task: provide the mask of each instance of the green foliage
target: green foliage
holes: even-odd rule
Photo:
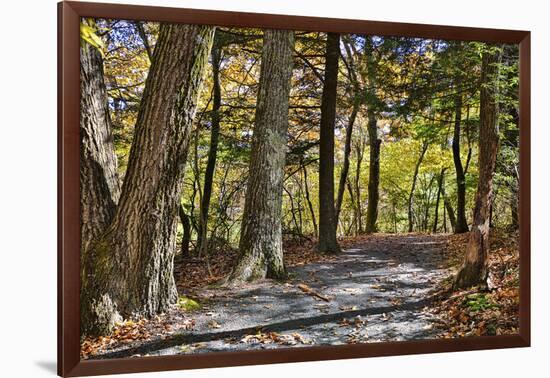
[[[381,232],[407,232],[407,209],[414,171],[423,143],[429,144],[419,171],[413,199],[414,231],[432,231],[436,212],[438,216],[437,231],[451,230],[442,197],[436,210],[439,177],[444,169],[443,190],[450,205],[456,207],[456,179],[451,148],[457,95],[461,95],[461,160],[465,167],[469,161],[466,176],[466,196],[467,218],[471,218],[478,177],[477,139],[479,135],[479,87],[482,51],[488,48],[503,48],[500,126],[501,142],[495,177],[495,215],[493,221],[503,225],[510,224],[510,208],[517,190],[518,144],[517,114],[518,102],[518,69],[517,46],[488,46],[482,43],[429,40],[415,38],[342,35],[335,142],[335,186],[337,190],[344,159],[345,137],[354,103],[361,101],[352,133],[349,173],[345,188],[338,230],[339,235],[349,235],[360,231],[357,222],[365,223],[368,195],[370,142],[367,131],[369,115],[375,115],[381,145],[378,226]],[[208,234],[214,248],[224,243],[232,247],[238,246],[242,213],[244,209],[249,160],[261,63],[262,30],[220,27],[216,33],[216,42],[221,48],[220,82],[221,86],[220,133],[208,222]],[[282,215],[284,236],[314,235],[313,219],[319,217],[318,152],[320,109],[323,84],[325,33],[297,31],[290,100],[287,161],[285,172]],[[115,145],[121,178],[125,172],[141,98],[150,64],[145,46],[134,23],[128,21],[84,20],[80,30],[83,40],[102,51]],[[211,67],[207,72],[199,98],[185,169],[181,202],[191,221],[191,249],[195,244],[204,177],[210,142],[213,78]],[[149,45],[154,48],[158,33],[158,23],[142,23]],[[182,227],[178,224],[177,241],[182,239]],[[107,33],[99,38],[99,30]]]
[[[494,305],[496,304],[491,303],[485,294],[481,293],[472,294],[467,296],[462,305],[468,307],[471,311],[475,312],[484,311],[498,306]]]

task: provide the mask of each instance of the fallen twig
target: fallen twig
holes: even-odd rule
[[[324,301],[328,302],[331,300],[327,297],[322,295],[315,291],[307,285],[303,284],[298,284],[297,287],[302,291],[307,294],[318,298]]]

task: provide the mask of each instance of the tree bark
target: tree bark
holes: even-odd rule
[[[347,64],[344,56],[343,59],[349,75],[349,79],[353,88],[353,95],[354,97],[351,112],[346,130],[344,152],[344,161],[340,176],[337,195],[336,210],[336,223],[338,224],[340,214],[343,201],[344,194],[348,181],[349,168],[352,145],[353,130],[354,124],[363,101],[362,90],[357,75],[357,70],[354,63],[354,59],[351,46],[350,48],[350,41],[344,41],[344,45],[348,59]]]
[[[319,253],[332,254],[340,253],[340,248],[337,241],[336,234],[337,225],[334,198],[334,134],[336,111],[338,67],[340,51],[340,38],[339,34],[333,33],[328,33],[325,56],[325,79],[323,89],[321,108],[320,137],[320,145],[319,152],[320,156],[319,171],[319,239],[317,249]]]
[[[451,228],[453,233],[456,225],[456,219],[453,208],[451,202],[447,196],[446,194],[445,185],[442,185],[441,190],[441,194],[443,198],[444,205],[444,209],[448,214],[449,220],[451,224]],[[445,233],[446,231],[446,219],[444,219]],[[444,214],[445,216],[445,211]]]
[[[112,222],[105,232],[93,243],[83,260],[81,315],[81,334],[103,334],[111,331],[113,324],[111,320],[119,315],[126,316],[137,314],[148,316],[164,311],[178,298],[173,275],[173,260],[175,249],[175,231],[178,205],[181,193],[190,130],[213,36],[213,27],[163,24],[160,29],[151,67],[146,82],[135,129],[134,139],[130,153],[128,167],[118,207]]]
[[[294,230],[292,230],[290,223],[289,226],[287,230],[293,235],[302,236],[301,228],[300,223],[297,217],[296,218],[296,214],[299,210],[299,206],[295,206],[295,201],[291,191],[287,189],[283,185],[283,190],[285,191],[288,196],[290,204],[290,212],[292,220],[294,224]]]
[[[361,143],[356,145],[356,150],[357,156],[355,173],[354,182],[355,194],[355,206],[356,232],[356,236],[363,233],[362,216],[362,205],[361,203],[362,199],[360,181],[360,176],[362,165],[363,158],[364,154],[364,142],[362,141]]]
[[[348,123],[346,130],[344,152],[344,159],[339,181],[337,196],[336,209],[335,208],[336,216],[336,223],[338,223],[340,213],[344,195],[346,183],[349,171],[350,161],[351,147],[353,131],[353,127],[361,104],[360,98],[358,95],[354,101],[352,111],[349,118]]]
[[[469,228],[466,220],[465,203],[466,190],[465,175],[460,155],[460,136],[461,128],[462,106],[462,96],[460,79],[458,80],[457,93],[455,96],[455,117],[453,138],[452,145],[453,159],[456,173],[457,195],[456,224],[454,228],[455,233],[461,233],[468,232]]]
[[[204,185],[200,209],[198,233],[198,246],[199,256],[206,254],[208,246],[208,216],[213,184],[213,178],[216,164],[220,127],[221,88],[219,74],[221,54],[221,48],[215,44],[212,49],[211,59],[212,61],[212,69],[213,89],[210,145],[209,150],[204,180]]]
[[[511,201],[510,205],[511,209],[511,226],[513,230],[515,230],[519,229],[519,195],[518,190],[514,188],[515,189],[511,189]]]
[[[350,201],[352,205],[353,211],[353,217],[347,230],[346,235],[351,235],[351,231],[353,227],[354,228],[354,232],[356,236],[360,233],[358,231],[357,218],[358,220],[357,213],[355,197],[349,178],[346,182],[346,187],[348,191],[349,197],[350,195]]]
[[[381,141],[378,137],[377,122],[376,118],[372,111],[369,111],[368,118],[368,129],[370,149],[369,158],[369,171],[368,194],[368,203],[367,210],[366,231],[368,233],[373,233],[377,231],[377,224],[379,193],[380,171],[380,151]]]
[[[188,216],[185,212],[183,207],[180,203],[178,210],[178,214],[182,224],[183,232],[181,244],[181,248],[180,250],[182,255],[187,258],[190,257],[190,248],[189,250],[191,235],[191,224]]]
[[[100,235],[110,223],[114,215],[120,192],[117,170],[117,161],[113,143],[111,128],[103,70],[103,61],[100,53],[95,47],[83,42],[80,51],[80,78],[81,88],[80,111],[80,136],[81,140],[80,157],[80,172],[81,230],[81,253],[84,255],[92,240]]]
[[[229,286],[264,278],[284,279],[287,275],[283,260],[281,215],[284,169],[286,158],[290,80],[293,66],[294,32],[281,30],[265,30],[264,34],[259,89],[257,101],[248,180],[239,247],[239,260],[226,281]]]
[[[438,179],[438,189],[436,198],[436,202],[434,216],[434,222],[432,232],[435,233],[437,232],[439,209],[440,199],[444,182],[444,178],[445,172],[447,168],[442,168],[440,175]]]
[[[444,233],[447,233],[447,220],[446,211],[446,207],[444,204],[443,209],[443,229]]]
[[[314,208],[311,201],[308,180],[307,171],[307,167],[301,162],[303,173],[304,186],[306,201],[307,202],[310,213],[311,219],[313,224],[314,236],[317,237],[318,235],[318,231],[316,218]]]
[[[488,274],[489,237],[490,227],[490,216],[493,198],[493,178],[495,169],[499,135],[498,124],[499,105],[497,100],[499,67],[501,51],[493,46],[489,46],[487,51],[483,52],[482,63],[482,84],[480,92],[480,121],[479,144],[479,178],[475,202],[473,226],[469,238],[464,261],[455,278],[454,285],[455,289],[468,287],[479,284],[486,287]]]
[[[408,232],[413,232],[413,202],[417,179],[420,167],[426,152],[428,148],[428,142],[423,142],[420,156],[416,164],[413,176],[413,180],[408,200]]]
[[[142,21],[134,21],[134,24],[142,42],[150,62],[152,62],[153,54],[153,50],[151,47],[144,27]]]

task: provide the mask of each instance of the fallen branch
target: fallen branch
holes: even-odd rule
[[[307,294],[318,298],[324,301],[328,302],[331,300],[327,297],[322,295],[315,291],[307,285],[303,284],[298,284],[297,287],[302,291]]]

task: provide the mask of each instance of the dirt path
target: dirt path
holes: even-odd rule
[[[367,239],[361,244],[345,250],[332,262],[310,264],[289,269],[291,279],[287,283],[262,282],[237,289],[204,289],[199,292],[202,309],[190,315],[195,321],[194,329],[176,332],[168,337],[154,339],[141,344],[108,351],[94,358],[126,357],[134,355],[157,355],[268,348],[330,344],[334,345],[361,342],[394,341],[436,337],[438,332],[434,325],[437,320],[422,309],[429,304],[429,294],[438,282],[449,275],[443,251],[446,236],[402,235],[381,235]],[[298,284],[305,284],[328,301],[306,294],[299,288]]]

